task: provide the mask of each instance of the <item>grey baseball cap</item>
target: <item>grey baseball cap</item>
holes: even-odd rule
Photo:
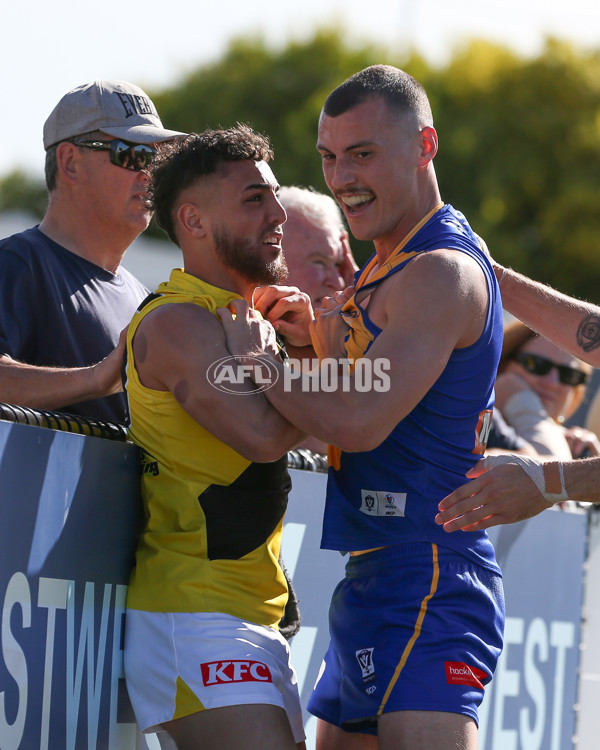
[[[186,134],[164,128],[153,103],[145,92],[139,87],[128,82],[116,80],[97,80],[72,89],[62,97],[44,124],[43,135],[44,149],[64,140],[89,132],[98,130],[115,137],[138,143],[150,143],[162,141]]]

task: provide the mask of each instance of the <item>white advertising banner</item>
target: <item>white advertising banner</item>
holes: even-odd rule
[[[122,645],[126,589],[140,517],[137,452],[131,445],[25,425],[0,422],[0,750],[159,750],[156,736],[142,738],[135,725],[123,680]],[[506,646],[481,711],[480,750],[567,750],[572,747],[578,680],[578,667],[587,515],[550,511],[526,523],[492,530],[497,554],[504,571],[507,606]],[[344,573],[344,558],[338,553],[319,549],[326,476],[317,472],[292,470],[293,489],[284,531],[283,556],[300,601],[302,627],[291,643],[304,707],[312,689],[328,642],[327,614],[330,595]],[[305,713],[308,750],[314,749],[315,720]]]

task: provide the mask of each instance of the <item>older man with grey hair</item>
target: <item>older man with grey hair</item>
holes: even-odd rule
[[[124,339],[119,347],[120,336],[148,290],[120,265],[127,248],[149,224],[152,214],[147,195],[148,178],[145,171],[159,143],[183,134],[164,128],[151,100],[141,88],[125,81],[97,80],[69,91],[57,104],[44,125],[43,141],[46,152],[46,180],[49,193],[49,208],[40,224],[0,241],[0,401],[44,409],[58,409],[100,420],[123,422],[128,417],[120,374]]]
[[[324,297],[332,295],[353,283],[354,274],[358,268],[352,254],[347,232],[339,206],[331,197],[309,189],[296,186],[285,186],[280,189],[279,198],[287,213],[287,220],[284,226],[283,248],[288,268],[287,283],[297,287],[310,296],[313,308],[320,307]]]
[[[320,308],[324,298],[352,285],[358,267],[353,256],[349,241],[349,237],[339,205],[333,198],[312,189],[295,186],[285,186],[280,189],[278,196],[287,213],[287,220],[284,226],[283,248],[288,270],[287,284],[298,288],[309,295],[313,308]],[[308,436],[300,447],[319,454],[327,454],[327,444],[313,436]]]

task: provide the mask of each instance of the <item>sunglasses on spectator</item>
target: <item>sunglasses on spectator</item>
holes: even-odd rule
[[[147,168],[152,160],[156,153],[155,149],[150,146],[143,144],[138,144],[120,140],[112,140],[108,141],[96,140],[75,140],[71,141],[77,146],[98,151],[109,151],[109,158],[112,163],[120,167],[136,171],[141,171]]]
[[[539,376],[547,375],[553,368],[557,369],[560,383],[571,386],[576,386],[584,384],[588,378],[588,373],[581,370],[564,365],[560,365],[547,358],[537,355],[525,352],[521,352],[514,356],[514,360],[518,362],[530,373]]]

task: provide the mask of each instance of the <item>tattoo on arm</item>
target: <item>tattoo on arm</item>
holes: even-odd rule
[[[582,350],[586,352],[592,351],[600,346],[600,316],[589,314],[582,319],[577,330],[577,341]]]

